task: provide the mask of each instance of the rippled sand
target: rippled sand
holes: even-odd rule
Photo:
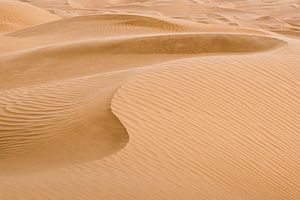
[[[0,0],[0,200],[84,199],[107,200],[171,200],[209,200],[299,200],[300,193],[300,2],[296,0],[251,1],[185,0],[168,1],[106,0],[101,1],[91,0],[32,0],[27,2]]]

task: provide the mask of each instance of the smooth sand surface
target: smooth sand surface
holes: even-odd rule
[[[103,1],[87,0],[52,1],[34,0],[29,2],[9,1],[0,1],[0,116],[0,200],[58,199],[149,200],[179,200],[299,200],[300,193],[300,4],[298,0],[249,1],[187,0],[163,1],[107,0]]]
[[[44,10],[26,3],[19,2],[6,0],[1,0],[0,3],[0,33],[5,32],[12,31],[39,24],[41,24],[52,21],[58,20],[61,18],[48,12]]]

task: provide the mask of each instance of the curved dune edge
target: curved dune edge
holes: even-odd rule
[[[116,117],[110,112],[110,101],[113,93],[123,80],[126,73],[108,75],[100,75],[93,77],[81,78],[40,85],[14,89],[0,92],[0,127],[1,131],[0,138],[1,149],[0,154],[0,164],[1,174],[14,174],[34,172],[68,166],[73,164],[87,162],[93,160],[98,160],[113,153],[124,147],[128,140],[128,135],[124,128]]]
[[[46,54],[54,58],[62,55],[66,57],[76,55],[92,54],[86,51],[90,51],[94,54],[199,54],[222,53],[244,53],[265,51],[279,47],[287,43],[280,39],[257,35],[235,33],[220,33],[216,34],[212,33],[168,33],[166,34],[158,34],[135,36],[131,36],[121,37],[103,40],[96,39],[66,43],[50,45],[19,51],[1,55],[8,57],[11,55],[13,60],[22,59],[30,59],[30,56],[38,59]],[[22,58],[18,58],[19,55]]]
[[[114,188],[115,198],[120,197],[118,192],[123,191],[124,196],[137,199],[151,187],[151,193],[147,193],[147,199],[185,199],[188,195],[190,199],[242,199],[251,199],[254,194],[256,198],[289,199],[297,200],[299,192],[299,181],[297,169],[300,146],[295,143],[299,134],[298,118],[299,108],[296,104],[300,98],[298,91],[300,80],[295,74],[299,75],[300,71],[296,64],[300,60],[296,55],[300,51],[299,46],[294,45],[288,49],[294,49],[293,53],[283,50],[281,52],[230,58],[226,57],[202,58],[196,58],[162,64],[158,67],[143,72],[130,79],[120,87],[114,95],[111,106],[114,113],[125,127],[129,134],[130,140],[126,147],[118,155],[120,162],[113,156],[116,165],[120,165],[116,176],[122,176],[122,183],[117,183]],[[126,157],[126,166],[122,164],[122,157]],[[134,190],[127,189],[134,185]],[[114,196],[109,190],[108,194]]]
[[[2,67],[2,72],[0,75],[0,90],[4,87],[9,88],[15,88],[19,86],[24,86],[31,83],[40,84],[49,81],[54,81],[79,77],[99,73],[107,73],[122,70],[140,68],[149,65],[166,61],[187,57],[230,54],[240,54],[255,53],[272,50],[287,45],[285,41],[278,38],[269,37],[257,35],[243,34],[238,33],[234,34],[224,33],[215,34],[209,33],[171,33],[164,34],[132,36],[104,39],[100,40],[96,39],[49,45],[23,50],[1,55],[0,67]],[[16,76],[15,71],[22,71],[27,75],[10,83],[8,79]],[[111,68],[111,60],[119,59]],[[82,67],[82,65],[89,65],[89,67]],[[48,57],[52,57],[50,63]],[[64,73],[59,75],[63,69]],[[13,70],[8,66],[13,66]],[[23,63],[27,63],[25,67]]]

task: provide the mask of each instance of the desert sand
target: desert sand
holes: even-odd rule
[[[25,1],[1,0],[0,5],[0,200],[84,199],[91,200],[245,200],[300,200],[300,13],[300,0],[225,0],[165,0],[101,0],[39,0]]]

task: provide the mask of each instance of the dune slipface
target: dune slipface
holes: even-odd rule
[[[128,199],[132,200],[145,199],[194,199],[297,200],[300,194],[300,146],[299,142],[300,124],[300,71],[298,64],[300,60],[299,21],[299,1],[275,1],[271,2],[255,1],[104,1],[100,3],[92,0],[68,1],[53,1],[35,0],[28,3],[13,1],[0,1],[0,22],[3,33],[0,38],[0,200],[33,199]]]

